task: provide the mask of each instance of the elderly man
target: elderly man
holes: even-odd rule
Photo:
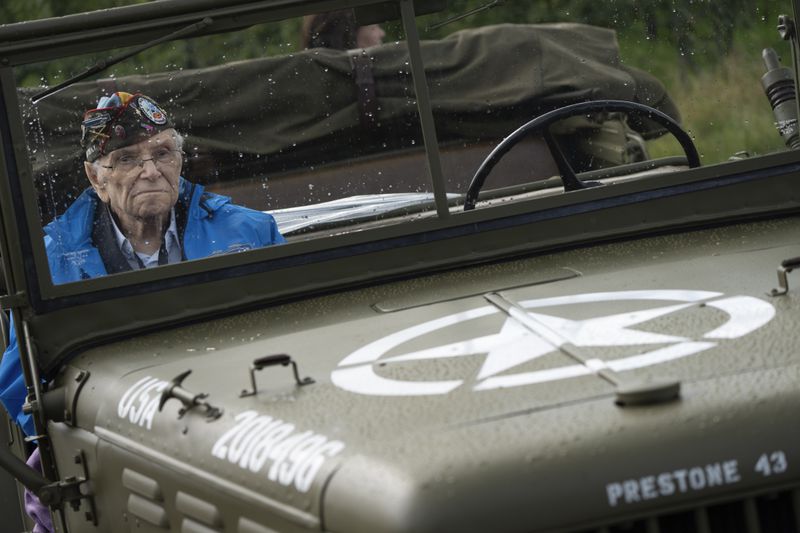
[[[86,111],[81,126],[81,145],[86,151],[85,171],[91,186],[85,190],[67,210],[45,227],[45,246],[53,282],[58,284],[226,253],[242,251],[285,242],[271,215],[232,204],[229,198],[204,191],[202,186],[190,183],[181,177],[183,139],[176,131],[166,113],[146,95],[117,92],[100,100],[96,109]],[[31,417],[20,410],[26,395],[15,332],[12,326],[10,343],[0,363],[0,399],[13,419],[17,421],[28,435],[35,433]],[[28,493],[25,501],[36,524],[35,531],[50,531],[49,513]],[[38,467],[38,453],[34,453],[28,463]]]
[[[180,177],[183,155],[181,151],[183,139],[175,130],[165,112],[152,100],[144,95],[119,92],[100,100],[97,108],[87,112],[82,123],[82,145],[86,150],[85,171],[91,185],[64,213],[45,228],[45,242],[53,283],[62,283],[225,253],[242,251],[284,242],[271,215],[231,204],[229,198],[202,191],[203,187],[186,181]]]

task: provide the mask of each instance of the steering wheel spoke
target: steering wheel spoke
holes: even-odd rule
[[[559,171],[565,192],[586,188],[586,186],[580,181],[558,143],[548,127],[545,127],[542,134]]]

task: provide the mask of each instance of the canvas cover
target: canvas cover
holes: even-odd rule
[[[168,111],[179,130],[188,134],[188,144],[199,153],[235,154],[239,159],[256,157],[273,172],[415,146],[421,146],[421,134],[416,116],[415,95],[404,41],[370,48],[363,52],[314,49],[288,55],[235,62],[202,69],[153,73],[78,83],[32,106],[29,98],[40,89],[19,89],[22,113],[40,124],[30,129],[29,145],[35,174],[39,180],[74,178],[83,183],[80,123],[83,112],[94,106],[100,96],[114,90],[147,93]],[[646,103],[678,119],[678,111],[660,82],[647,73],[621,64],[614,30],[567,23],[538,25],[498,25],[456,32],[441,40],[421,42],[439,140],[443,142],[500,139],[542,112],[580,101],[602,99],[618,99]],[[365,54],[374,84],[375,118],[365,123],[351,55]],[[647,139],[664,133],[656,124],[631,121],[631,125]]]

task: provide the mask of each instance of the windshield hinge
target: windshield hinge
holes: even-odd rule
[[[669,403],[680,398],[681,381],[668,378],[655,378],[648,380],[636,380],[625,377],[601,360],[582,353],[577,346],[559,332],[537,318],[518,303],[497,292],[483,294],[487,301],[552,347],[591,371],[599,377],[615,387],[615,404],[622,407]]]

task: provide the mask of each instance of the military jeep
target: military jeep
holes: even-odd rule
[[[798,2],[772,0],[734,7],[686,0],[664,10],[658,3],[517,2],[321,0],[202,1],[162,0],[0,25],[0,252],[3,269],[3,341],[15,334],[24,386],[7,403],[0,454],[4,531],[29,531],[35,526],[23,511],[23,493],[49,507],[54,529],[65,532],[597,532],[800,533],[800,282],[791,271],[800,265],[800,163],[796,83]],[[182,176],[235,203],[273,215],[287,243],[66,283],[53,282],[42,233],[87,187],[79,132],[82,113],[113,91],[142,92],[161,104],[185,138]],[[303,18],[344,11],[355,29],[379,23],[387,36],[382,44],[344,49],[301,47]],[[41,473],[23,464],[35,448],[41,456]]]

